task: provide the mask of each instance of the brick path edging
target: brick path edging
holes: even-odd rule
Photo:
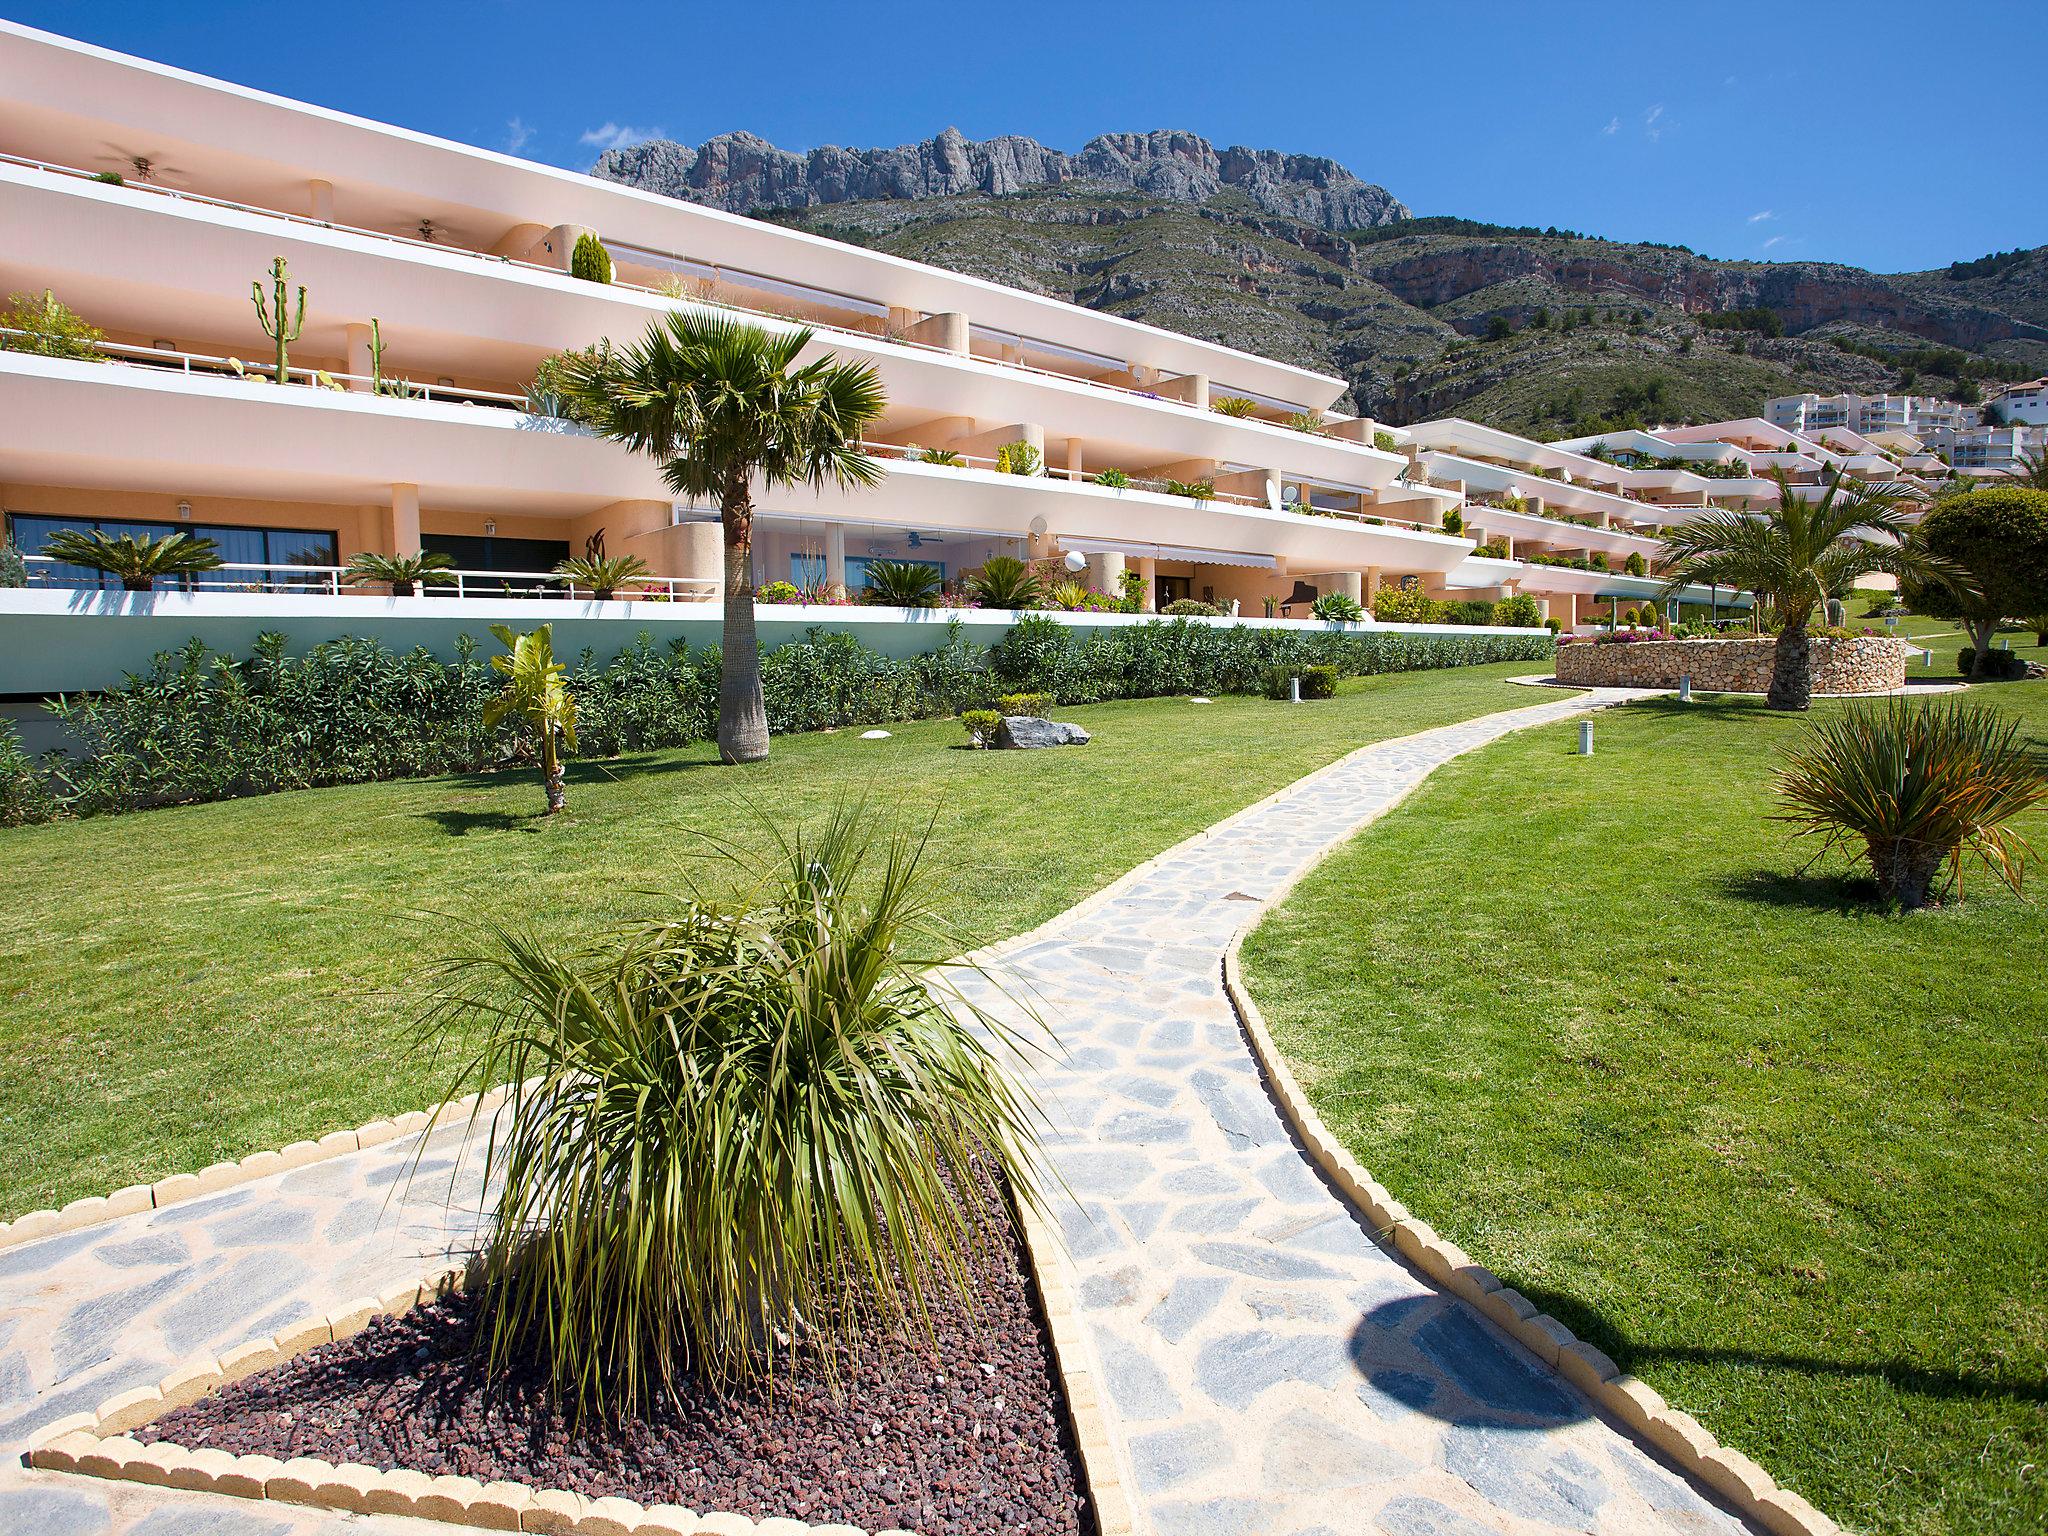
[[[1648,1385],[1622,1372],[1611,1358],[1543,1311],[1413,1214],[1329,1133],[1278,1048],[1242,977],[1240,950],[1259,918],[1239,928],[1222,957],[1223,985],[1269,1089],[1291,1127],[1336,1189],[1422,1277],[1470,1304],[1575,1385],[1632,1436],[1714,1490],[1742,1516],[1755,1521],[1773,1536],[1842,1536],[1840,1526],[1798,1494],[1782,1487],[1746,1455],[1717,1441],[1689,1414],[1671,1407]],[[1284,888],[1270,899],[1269,912],[1286,896]]]

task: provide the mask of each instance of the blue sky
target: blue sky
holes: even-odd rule
[[[343,4],[0,0],[8,18],[326,105],[582,170],[604,143],[658,135],[691,142],[745,127],[787,148],[906,143],[953,124],[975,138],[1013,131],[1071,151],[1099,132],[1184,127],[1217,141],[1331,156],[1417,210],[1679,243],[1713,256],[1846,261],[1884,271],[1922,268],[2048,239],[2038,66],[2048,39],[2048,2],[1988,0],[1947,8],[1880,0],[1646,0],[1456,0],[1438,5],[1273,0],[924,5],[766,0],[716,5],[349,0]]]

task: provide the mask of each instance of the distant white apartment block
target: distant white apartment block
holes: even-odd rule
[[[1784,430],[1804,435],[1839,427],[1867,436],[1885,432],[1906,432],[1923,438],[1937,429],[1959,430],[1978,424],[1978,409],[1931,396],[1892,394],[1865,396],[1846,393],[1824,396],[1811,392],[1768,400],[1765,407],[1765,419]]]
[[[1986,420],[1996,417],[2001,425],[2048,426],[2048,376],[2025,382],[2009,385],[1996,392],[1986,400],[1983,413]]]

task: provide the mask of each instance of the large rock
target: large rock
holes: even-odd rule
[[[1004,716],[995,735],[995,747],[1007,749],[1024,749],[1086,744],[1090,739],[1090,733],[1078,725],[1030,716]]]
[[[1099,136],[1072,156],[1018,135],[973,142],[951,126],[930,140],[891,148],[854,149],[829,144],[798,155],[744,131],[719,135],[695,149],[662,139],[604,152],[591,174],[663,194],[743,213],[872,200],[923,200],[975,193],[1002,195],[1075,181],[1177,201],[1205,203],[1229,187],[1264,211],[1336,231],[1392,224],[1411,215],[1386,189],[1364,181],[1328,158],[1233,146],[1220,150],[1196,134],[1171,130]]]

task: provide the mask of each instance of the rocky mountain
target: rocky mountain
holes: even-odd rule
[[[926,201],[973,193],[999,195],[1072,184],[1133,191],[1161,201],[1201,203],[1234,188],[1258,208],[1330,230],[1377,227],[1408,217],[1410,211],[1383,188],[1362,181],[1332,159],[1233,146],[1220,150],[1195,134],[1170,130],[1098,136],[1072,156],[1018,135],[973,142],[951,126],[930,140],[892,148],[852,149],[829,145],[798,155],[743,131],[719,135],[695,149],[663,139],[604,153],[591,174],[742,214],[872,200]]]
[[[1190,134],[1106,135],[1072,157],[1018,137],[973,143],[953,132],[894,150],[782,152],[749,135],[724,135],[695,150],[659,143],[606,154],[596,173],[671,195],[727,207],[1342,375],[1351,381],[1348,406],[1399,423],[1452,412],[1545,436],[1639,423],[1751,414],[1772,394],[1903,388],[1968,397],[1991,382],[2048,372],[2048,247],[1960,262],[1952,269],[1885,275],[1835,263],[1722,261],[1676,247],[1412,214],[1389,194],[1329,160],[1212,146]]]

